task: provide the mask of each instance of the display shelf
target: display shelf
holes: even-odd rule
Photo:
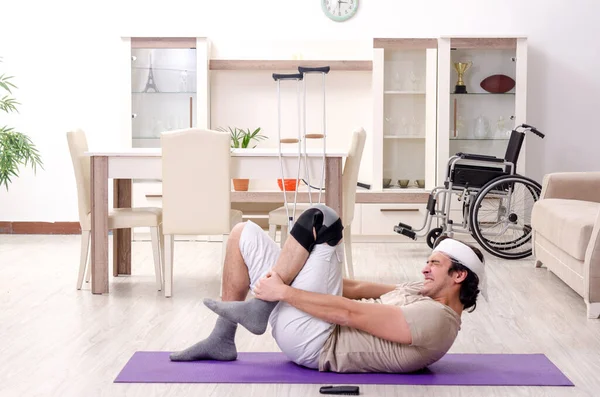
[[[510,139],[506,138],[452,138],[451,136],[450,140],[453,141],[507,141]]]
[[[437,54],[433,40],[410,39],[390,40],[374,40],[374,82],[373,87],[376,93],[374,104],[375,112],[374,140],[375,144],[374,151],[373,177],[375,189],[388,193],[425,192],[422,188],[384,188],[383,180],[390,178],[394,181],[398,179],[425,179],[427,188],[433,187],[435,167],[436,103],[437,79],[436,75],[437,63]]]
[[[438,40],[438,69],[440,73],[438,104],[438,168],[437,172],[438,184],[443,183],[447,170],[447,159],[456,152],[462,152],[504,157],[510,132],[517,125],[526,121],[527,53],[526,38],[510,37],[501,38],[445,37]],[[515,85],[510,91],[503,93],[486,92],[481,86],[481,82],[493,75],[507,75],[515,81]],[[462,77],[468,93],[453,93],[458,82],[458,74],[454,66],[459,62],[471,64]],[[521,158],[519,165],[522,169],[524,162]]]
[[[246,60],[224,59],[210,59],[209,64],[210,70],[297,70],[299,66],[308,67],[317,67],[330,66],[331,71],[371,71],[373,67],[372,61],[368,60]]]
[[[389,135],[384,135],[383,139],[425,139],[425,136],[407,136]]]
[[[410,187],[403,188],[399,186],[390,185],[389,187],[383,188],[383,191],[389,193],[397,192],[400,193],[404,192],[405,193],[424,193],[429,191],[425,189],[412,186],[408,186]]]
[[[501,96],[515,96],[515,92],[499,93],[482,92],[464,93],[455,93],[451,92],[450,95],[455,96],[478,96],[482,95]]]
[[[383,94],[390,95],[424,95],[427,94],[423,91],[412,91],[392,90],[387,90],[383,92],[385,93]]]
[[[131,69],[134,70],[144,70],[149,71],[152,67],[153,71],[174,71],[179,72],[196,73],[196,70],[193,69],[177,68],[159,67],[141,66],[132,66]]]
[[[198,88],[198,66],[205,63],[198,63],[198,54],[196,49],[187,47],[183,48],[170,48],[163,46],[168,43],[173,44],[178,41],[156,41],[158,48],[151,47],[152,42],[148,41],[145,48],[133,48],[133,42],[130,51],[130,101],[131,117],[129,127],[132,147],[160,147],[160,132],[197,126],[199,102],[203,102],[203,95]]]
[[[136,91],[132,91],[132,94],[136,95],[145,94],[155,95],[158,94],[184,94],[188,95],[192,94],[196,94],[196,92],[188,91],[177,91],[157,92],[150,92]]]

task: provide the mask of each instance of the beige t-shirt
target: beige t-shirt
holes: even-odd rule
[[[381,372],[398,373],[415,371],[428,366],[442,358],[452,345],[460,329],[461,317],[449,307],[419,294],[423,282],[412,282],[398,285],[395,290],[383,295],[378,299],[364,299],[360,301],[400,306],[411,331],[412,344],[402,344],[382,339],[360,330],[337,325],[325,344],[319,358],[319,370],[335,372]]]

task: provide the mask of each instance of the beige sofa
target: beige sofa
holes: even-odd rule
[[[536,259],[536,268],[544,265],[584,298],[587,308],[588,318],[600,318],[600,172],[569,172],[548,174],[544,177],[541,199],[534,204],[532,215],[533,241],[533,253]]]

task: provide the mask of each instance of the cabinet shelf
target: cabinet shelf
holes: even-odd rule
[[[399,186],[392,185],[392,186],[383,189],[384,192],[389,193],[393,192],[395,193],[399,193],[403,192],[408,193],[422,193],[427,192],[429,191],[424,188],[420,188],[413,186],[403,188]]]
[[[426,138],[423,136],[404,136],[388,135],[384,135],[384,139],[424,139]]]
[[[508,138],[450,138],[450,141],[507,141],[510,139]]]
[[[240,60],[212,59],[209,63],[210,70],[297,70],[299,66],[308,67],[317,67],[330,66],[332,71],[372,71],[372,61],[362,60]]]
[[[131,69],[138,70],[144,70],[148,71],[151,69],[154,71],[168,71],[185,72],[193,74],[197,73],[195,72],[197,71],[192,69],[178,68],[171,68],[157,67],[151,66],[153,67],[147,66],[132,66]]]
[[[424,95],[426,94],[425,91],[406,91],[392,90],[388,90],[383,92],[385,93],[383,94],[390,95]]]
[[[457,96],[478,96],[482,95],[501,96],[515,96],[515,92],[501,93],[479,92],[471,93],[452,93],[451,91],[450,95]]]
[[[196,94],[196,92],[179,91],[175,91],[171,92],[172,91],[162,92],[148,92],[136,91],[132,91],[132,94],[138,95],[143,94],[153,95],[168,94],[186,94],[184,95]]]

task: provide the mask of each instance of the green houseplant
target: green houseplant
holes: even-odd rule
[[[0,186],[4,185],[7,191],[9,182],[13,182],[11,178],[15,178],[19,176],[19,170],[21,166],[31,165],[35,173],[39,165],[43,170],[43,164],[38,150],[28,136],[10,127],[0,124]],[[17,88],[12,82],[13,76],[8,76],[5,74],[0,74],[0,110],[8,114],[14,112],[18,113],[17,106],[21,104],[12,97],[12,89]]]
[[[252,131],[249,128],[245,130],[235,127],[229,127],[226,129],[221,127],[217,130],[230,133],[231,141],[231,148],[247,148],[253,140],[259,142],[268,138],[264,135],[260,134],[261,127],[259,127]],[[254,145],[252,148],[256,147],[258,145]]]
[[[231,148],[248,148],[252,141],[260,142],[261,141],[267,139],[267,137],[260,133],[261,128],[259,127],[252,131],[249,128],[245,130],[237,127],[229,127],[226,129],[219,126],[218,131],[229,132],[231,139]],[[234,190],[239,191],[248,191],[249,179],[233,179]],[[254,149],[257,145],[252,146]]]

